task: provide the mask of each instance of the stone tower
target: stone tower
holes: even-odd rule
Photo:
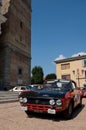
[[[6,20],[6,18],[2,15],[1,10],[2,4],[2,0],[0,0],[0,35],[1,33],[1,24],[5,22]]]
[[[3,24],[2,25],[2,33],[0,36],[0,87],[3,88],[9,89],[10,88],[17,85],[26,85],[30,83],[31,64],[31,0],[2,0],[2,10],[1,8],[2,13],[7,19],[7,21]]]

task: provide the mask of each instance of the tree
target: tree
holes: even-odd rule
[[[51,80],[56,79],[56,74],[52,73],[47,75],[46,74],[45,80]]]
[[[39,66],[35,66],[32,70],[31,85],[32,84],[42,84],[43,82],[43,76],[44,76],[42,67]]]

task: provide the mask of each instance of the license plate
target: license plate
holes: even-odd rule
[[[22,106],[21,108],[23,111],[27,111],[27,107]]]
[[[56,110],[54,109],[48,109],[48,113],[51,114],[56,114]]]

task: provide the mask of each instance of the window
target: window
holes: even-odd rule
[[[86,67],[86,59],[82,60],[82,66],[85,67]]]
[[[18,70],[18,75],[22,75],[22,69],[20,67]]]
[[[20,26],[22,30],[23,27],[23,23],[24,22],[20,21]]]
[[[86,77],[86,71],[84,71],[85,73],[85,79]]]
[[[20,42],[22,42],[23,38],[23,23],[24,22],[20,21]]]
[[[0,0],[0,6],[2,6],[2,0]]]
[[[66,75],[62,75],[62,79],[70,80],[71,78],[70,79],[70,74]]]
[[[61,64],[61,68],[62,70],[67,69],[71,68],[70,67],[70,63],[66,63],[68,64]]]

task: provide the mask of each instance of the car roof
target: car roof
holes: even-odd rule
[[[47,81],[47,83],[51,83],[58,82],[70,82],[71,80],[59,79],[55,79],[57,80],[51,80]]]

